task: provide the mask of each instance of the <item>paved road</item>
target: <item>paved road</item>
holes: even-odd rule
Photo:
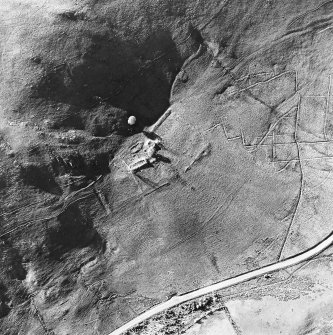
[[[167,301],[157,305],[143,313],[109,334],[110,335],[119,335],[153,316],[170,308],[185,302],[216,291],[232,286],[266,274],[275,271],[296,265],[312,258],[320,253],[330,246],[333,242],[333,232],[320,242],[320,243],[304,252],[286,259],[263,267],[249,272],[244,273],[239,275],[208,286],[182,295],[173,297]]]

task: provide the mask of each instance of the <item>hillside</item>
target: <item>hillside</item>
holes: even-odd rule
[[[4,334],[107,334],[152,306],[172,297],[300,253],[317,244],[332,231],[332,153],[333,121],[331,87],[332,59],[332,2],[267,0],[240,1],[96,0],[55,0],[50,4],[42,0],[10,1],[0,5],[1,26],[0,127],[0,332]],[[271,300],[265,290],[259,297],[267,303],[284,305],[273,300],[283,293],[292,305],[288,287],[280,286]],[[153,141],[156,149],[150,162],[134,171],[132,164],[147,157],[147,140]],[[239,317],[243,334],[259,334],[257,328]],[[320,319],[323,311],[309,305],[308,314]],[[238,312],[243,305],[237,297],[228,304]],[[138,120],[134,127],[127,124],[127,120],[131,114]],[[317,269],[310,271],[304,271],[304,276],[314,276]],[[314,300],[321,301],[320,293],[313,291]],[[291,333],[303,334],[300,328]]]

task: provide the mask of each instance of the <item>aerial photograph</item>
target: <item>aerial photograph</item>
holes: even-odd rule
[[[0,0],[0,335],[333,335],[333,0]]]

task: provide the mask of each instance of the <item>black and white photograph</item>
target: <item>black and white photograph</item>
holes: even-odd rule
[[[333,335],[333,0],[0,0],[0,335]]]

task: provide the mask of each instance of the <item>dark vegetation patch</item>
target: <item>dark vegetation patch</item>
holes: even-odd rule
[[[98,250],[103,247],[103,241],[101,237],[93,226],[92,220],[87,213],[83,213],[79,207],[75,205],[68,208],[61,214],[58,217],[49,227],[47,234],[46,241],[49,257],[56,260],[60,259],[65,253],[74,249],[83,248],[87,246],[91,246]]]
[[[57,153],[51,160],[51,164],[53,171],[54,175],[58,176],[68,174],[75,176],[81,176],[83,175],[88,178],[92,178],[96,176],[105,174],[109,172],[109,161],[112,156],[112,151],[110,152],[107,148],[103,147],[96,150],[97,151],[81,150],[69,150]]]
[[[60,20],[67,21],[73,21],[84,20],[85,18],[85,14],[81,12],[71,11],[66,11],[57,15]]]
[[[42,191],[55,194],[61,194],[61,190],[57,184],[51,172],[46,165],[42,164],[34,163],[27,163],[29,164],[22,165],[20,171],[20,176],[24,184],[29,185],[27,186],[32,186]]]
[[[22,257],[17,249],[5,243],[6,244],[1,244],[0,249],[1,254],[0,257],[0,262],[2,271],[4,276],[9,279],[13,279],[24,280],[26,276],[26,271],[23,266],[22,263]]]
[[[61,175],[69,173],[74,175],[80,175],[84,174],[85,168],[85,162],[81,154],[76,150],[70,150],[66,151],[60,152],[54,154],[51,160],[51,165],[53,170],[56,175]]]
[[[86,128],[93,136],[102,137],[110,135],[114,133],[118,133],[124,135],[126,135],[128,129],[127,122],[127,112],[118,108],[110,107],[105,104],[100,104],[100,105],[92,109],[87,117]]]
[[[4,174],[0,174],[0,192],[4,190],[6,188],[7,184],[6,176]]]
[[[48,111],[49,109],[49,120],[46,126],[51,129],[58,130],[74,129],[83,130],[85,129],[85,111],[76,106],[65,105],[63,104],[57,105],[59,104],[54,104],[49,106]]]
[[[0,281],[0,319],[8,315],[10,311],[10,309],[8,305],[9,299],[7,295],[7,290],[6,286],[2,283]]]
[[[30,61],[34,64],[39,65],[41,63],[42,59],[40,56],[34,56],[30,58]]]
[[[96,137],[87,140],[84,136],[74,144],[55,147],[51,145],[45,146],[41,144],[37,144],[30,147],[25,151],[20,152],[17,158],[22,162],[19,166],[19,172],[18,176],[24,186],[32,187],[41,192],[49,193],[58,196],[62,194],[64,190],[64,184],[60,181],[61,177],[66,175],[70,176],[83,178],[86,180],[94,179],[98,176],[109,173],[109,162],[113,157],[122,140],[122,135],[112,135],[108,137]],[[7,187],[7,181],[0,174],[0,186]]]
[[[96,175],[101,175],[105,174],[109,172],[109,164],[110,156],[108,152],[97,152],[92,159],[87,159],[86,164],[86,169],[87,173],[86,174],[89,179],[89,177],[91,178]]]
[[[142,41],[131,41],[118,37],[116,32],[111,29],[112,23],[108,23],[110,29],[94,25],[89,21],[83,26],[76,23],[74,13],[67,13],[60,14],[63,19],[73,21],[66,32],[57,30],[54,35],[49,34],[40,47],[39,54],[31,58],[34,66],[38,65],[43,68],[43,73],[36,83],[31,87],[30,106],[38,104],[37,114],[39,119],[51,117],[54,128],[71,127],[77,129],[85,128],[100,136],[110,135],[110,131],[120,131],[125,133],[124,115],[136,115],[140,126],[137,131],[141,130],[145,125],[153,123],[168,108],[170,90],[173,80],[180,69],[186,57],[197,49],[202,40],[200,33],[195,31],[190,35],[192,42],[188,54],[180,53],[169,31],[161,27],[155,29],[151,35]],[[77,55],[68,60],[56,62],[48,60],[47,52],[53,44],[57,44],[57,49],[73,53],[73,47]],[[63,35],[67,37],[59,39]]]

